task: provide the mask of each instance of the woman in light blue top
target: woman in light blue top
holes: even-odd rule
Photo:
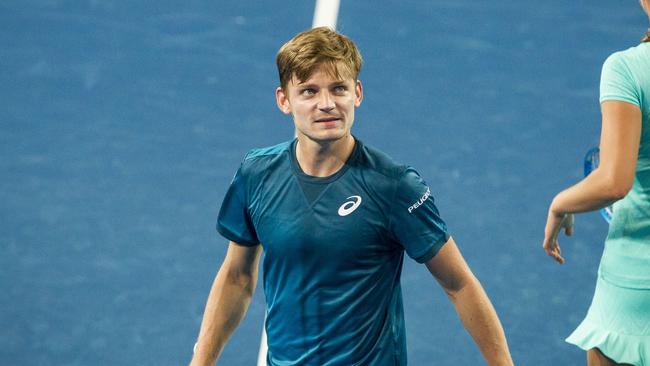
[[[587,351],[588,365],[650,365],[650,29],[640,45],[612,54],[604,63],[601,76],[600,95],[602,126],[600,145],[600,165],[594,172],[577,184],[559,193],[550,204],[543,246],[547,254],[560,263],[564,262],[557,239],[558,232],[564,228],[566,235],[572,235],[573,213],[596,210],[613,204],[613,215],[600,265],[594,298],[585,318],[575,331],[567,338],[567,342],[574,344]],[[643,9],[650,18],[650,0],[640,0]]]

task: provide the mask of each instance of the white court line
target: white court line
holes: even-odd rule
[[[340,3],[340,0],[316,0],[314,15],[313,19],[312,28],[326,26],[334,30],[336,30],[337,21]],[[266,360],[268,348],[267,347],[267,336],[265,330],[265,321],[262,328],[262,332],[258,357],[257,366],[266,366]]]
[[[313,21],[312,28],[323,26],[329,27],[335,30],[336,28],[338,14],[340,2],[340,0],[316,0],[316,3]]]
[[[258,366],[266,366],[267,344],[267,336],[265,330],[265,322],[263,322],[262,333],[257,363]]]

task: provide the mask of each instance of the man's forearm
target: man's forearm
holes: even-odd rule
[[[221,353],[226,342],[240,322],[247,310],[255,287],[256,279],[252,278],[243,281],[234,279],[222,268],[217,275],[211,289],[206,306],[194,355],[190,366],[197,366],[213,365]]]
[[[491,366],[495,366],[514,365],[510,355],[504,331],[494,308],[478,280],[474,278],[473,280],[468,282],[463,288],[454,293],[448,293],[464,326],[472,337],[486,360],[487,364]]]

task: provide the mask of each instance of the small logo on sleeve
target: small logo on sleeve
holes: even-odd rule
[[[420,206],[429,198],[431,194],[430,189],[431,188],[427,187],[427,190],[421,198],[416,202],[408,208],[408,212],[411,213]]]
[[[340,206],[338,210],[338,214],[341,216],[346,216],[350,214],[356,210],[359,206],[361,203],[362,199],[360,196],[354,195],[356,196],[352,196],[348,197],[346,202]]]

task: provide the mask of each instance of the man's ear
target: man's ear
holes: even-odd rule
[[[279,86],[276,90],[276,100],[278,108],[285,114],[290,114],[291,112],[291,108],[288,97],[284,90],[280,87]]]
[[[355,90],[355,107],[359,107],[360,106],[363,99],[363,88],[362,84],[360,80],[358,80],[356,81]]]

